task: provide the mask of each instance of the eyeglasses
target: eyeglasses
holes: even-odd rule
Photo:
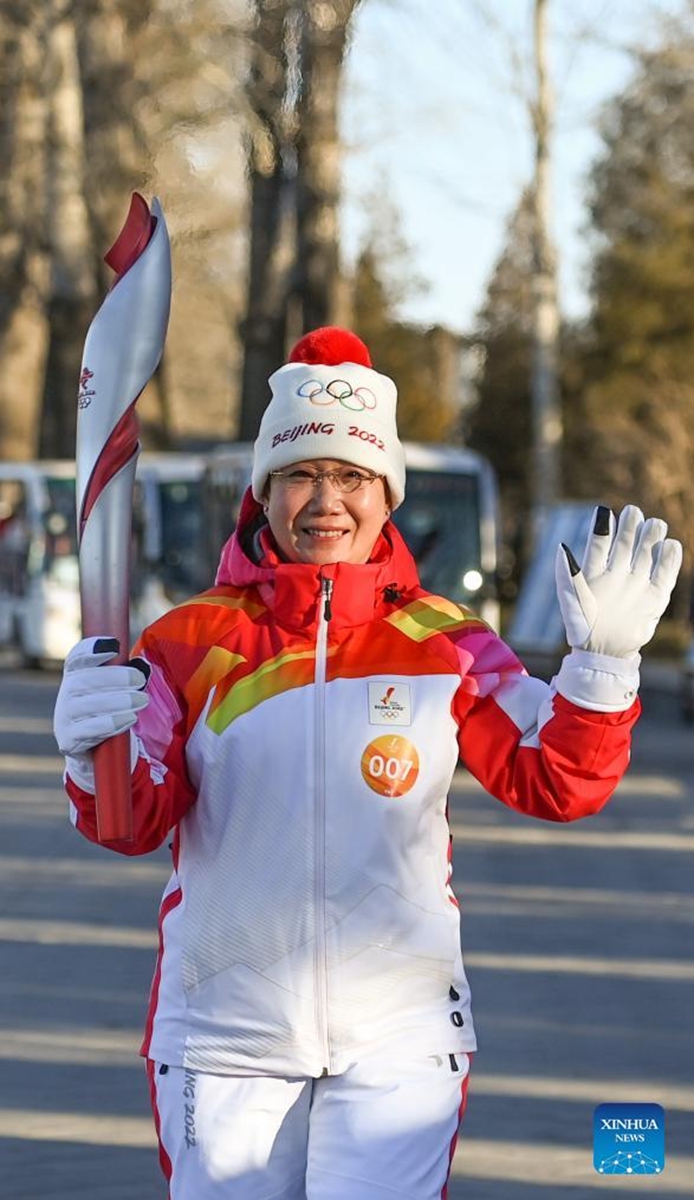
[[[296,491],[312,489],[314,491],[318,489],[324,479],[328,479],[331,485],[336,492],[343,494],[352,494],[371,484],[377,479],[382,479],[384,476],[363,471],[356,468],[346,467],[323,472],[313,472],[303,468],[291,470],[281,470],[269,472],[270,477],[279,479],[283,486]]]

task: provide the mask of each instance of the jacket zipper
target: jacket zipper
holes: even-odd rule
[[[322,1075],[328,1075],[331,1055],[328,1032],[327,1009],[327,972],[325,892],[326,881],[325,850],[326,819],[325,804],[326,787],[325,776],[325,699],[328,623],[332,616],[330,604],[334,583],[332,579],[321,576],[321,609],[317,636],[315,682],[315,763],[316,773],[315,838],[316,849],[315,860],[316,937],[315,942],[316,1015],[323,1059]]]

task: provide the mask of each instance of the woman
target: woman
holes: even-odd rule
[[[571,650],[552,686],[528,677],[510,649],[472,614],[421,589],[413,560],[389,517],[404,497],[404,459],[396,428],[394,384],[373,369],[365,346],[353,335],[329,328],[306,336],[271,380],[272,394],[255,447],[253,474],[234,535],[224,548],[215,587],[171,611],[142,634],[136,664],[94,671],[114,654],[108,639],[86,639],[69,655],[56,707],[56,738],[67,759],[67,783],[78,831],[96,840],[91,748],[112,734],[131,728],[135,842],[112,848],[137,855],[155,849],[173,830],[173,872],[160,908],[160,945],[144,1042],[163,1167],[173,1200],[337,1200],[440,1197],[446,1186],[475,1040],[450,871],[446,799],[458,757],[490,793],[521,812],[563,822],[599,811],[628,764],[630,732],[638,714],[638,647],[651,636],[676,578],[680,552],[661,522],[626,508],[618,524],[600,508],[581,572],[568,551],[558,557],[559,589]]]

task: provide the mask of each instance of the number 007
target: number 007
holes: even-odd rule
[[[404,760],[392,757],[386,759],[381,755],[375,754],[369,761],[369,772],[375,779],[384,775],[391,780],[405,781],[414,764],[412,760]]]

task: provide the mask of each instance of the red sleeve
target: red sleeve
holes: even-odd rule
[[[575,706],[541,680],[529,677],[507,646],[493,635],[459,640],[458,650],[466,649],[471,660],[455,700],[454,712],[459,728],[459,745],[462,762],[488,792],[513,809],[540,818],[557,821],[570,821],[597,813],[609,799],[626,770],[629,762],[631,731],[641,711],[638,700],[623,712],[598,712]]]

